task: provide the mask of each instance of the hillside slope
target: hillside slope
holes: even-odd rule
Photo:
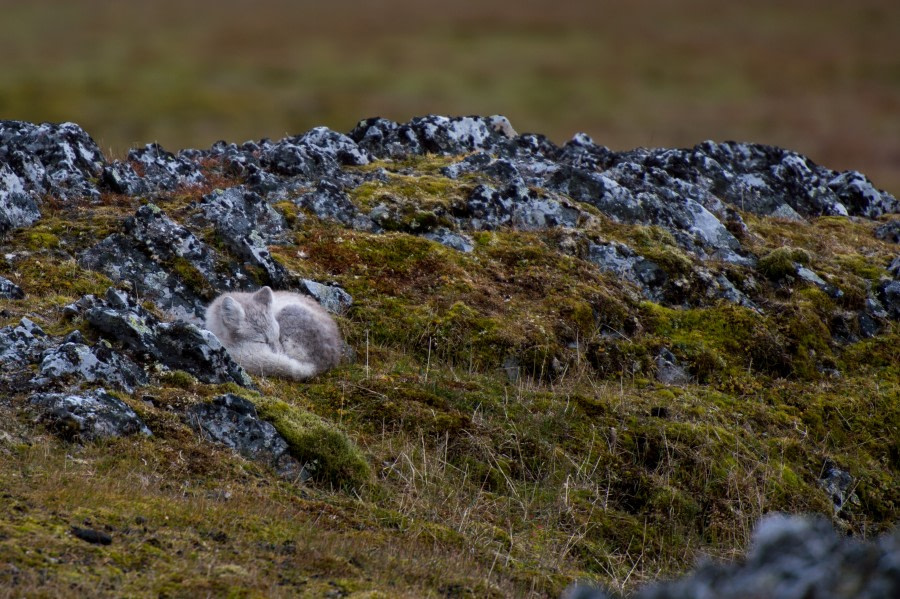
[[[821,513],[847,533],[871,537],[896,525],[900,503],[900,203],[857,172],[834,172],[786,149],[749,144],[704,142],[692,148],[611,151],[581,134],[559,148],[540,135],[518,135],[504,117],[423,117],[402,124],[370,118],[345,135],[320,127],[298,136],[170,153],[156,145],[134,149],[125,161],[109,161],[79,126],[0,121],[0,546],[0,595],[47,594],[297,596],[556,596],[574,580],[588,578],[622,590],[688,569],[700,554],[732,559],[745,551],[753,524],[767,512]],[[346,364],[307,383],[248,376],[200,324],[204,307],[217,293],[263,286],[312,294],[335,315],[347,342]]]

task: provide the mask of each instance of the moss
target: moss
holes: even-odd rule
[[[163,373],[160,377],[160,382],[163,384],[183,389],[191,389],[199,382],[193,375],[181,370],[175,370]]]
[[[811,260],[809,253],[805,250],[798,248],[782,247],[773,250],[764,256],[760,258],[757,264],[757,269],[768,278],[772,280],[780,280],[787,276],[796,274],[799,265],[808,265]]]
[[[286,200],[284,201],[277,202],[272,205],[283,215],[289,227],[293,227],[298,223],[299,209],[295,203]]]
[[[59,238],[54,234],[47,232],[33,230],[26,233],[26,247],[31,250],[53,249],[59,246],[60,242]]]
[[[357,489],[368,482],[370,475],[370,468],[363,454],[345,433],[332,424],[311,413],[298,408],[278,399],[264,397],[254,400],[261,416],[271,422],[288,443],[291,454],[312,471],[314,478],[344,489]]]

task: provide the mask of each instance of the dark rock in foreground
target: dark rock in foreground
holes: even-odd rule
[[[842,536],[824,519],[775,514],[767,516],[758,523],[753,536],[752,545],[745,561],[738,564],[705,563],[684,578],[645,587],[633,595],[633,599],[759,599],[888,599],[900,597],[900,528],[872,542],[864,542]],[[615,596],[588,585],[575,585],[564,594],[564,599],[608,599]]]

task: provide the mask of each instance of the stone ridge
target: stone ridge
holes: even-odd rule
[[[464,252],[473,249],[471,232],[504,228],[531,230],[562,228],[574,239],[564,249],[629,282],[648,300],[678,307],[721,300],[755,308],[753,279],[736,280],[716,264],[754,267],[758,259],[741,241],[747,230],[741,212],[800,221],[824,215],[873,219],[900,211],[898,200],[857,172],[833,172],[790,150],[758,144],[707,141],[686,149],[648,149],[614,152],[579,133],[561,147],[538,134],[518,135],[505,117],[451,117],[427,115],[402,124],[381,118],[364,119],[346,136],[321,126],[298,136],[240,144],[218,142],[208,149],[171,153],[154,144],[133,150],[124,162],[106,160],[88,134],[70,122],[60,125],[0,121],[0,234],[38,221],[41,201],[49,195],[59,201],[96,200],[104,191],[138,196],[206,183],[203,164],[218,163],[241,184],[205,195],[193,220],[180,224],[155,206],[144,206],[117,232],[77,258],[83,266],[101,271],[116,281],[132,281],[138,291],[175,316],[197,323],[213,290],[247,289],[262,284],[302,291],[303,286],[270,255],[267,246],[285,241],[286,219],[273,205],[285,201],[324,220],[362,231],[406,230]],[[409,228],[397,206],[381,203],[367,208],[352,200],[361,185],[389,181],[384,168],[360,168],[378,160],[401,160],[428,155],[459,157],[438,172],[449,182],[474,177],[481,181],[462,202],[434,209],[432,217]],[[580,231],[597,213],[615,223],[656,227],[668,233],[691,264],[682,277],[623,241],[588,239]],[[870,291],[867,306],[854,318],[868,322],[896,314],[896,279]],[[833,297],[843,292],[825,276],[799,264],[791,276],[821,288]],[[204,226],[212,225],[230,256],[208,246],[199,236]],[[896,239],[891,225],[882,226],[884,239]]]

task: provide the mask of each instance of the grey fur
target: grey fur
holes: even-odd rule
[[[292,292],[274,292],[267,286],[254,293],[234,292],[220,296],[213,301],[206,310],[206,328],[216,335],[236,361],[253,374],[279,376],[301,380],[309,378],[336,366],[340,361],[343,343],[337,326],[325,310],[310,298]]]

